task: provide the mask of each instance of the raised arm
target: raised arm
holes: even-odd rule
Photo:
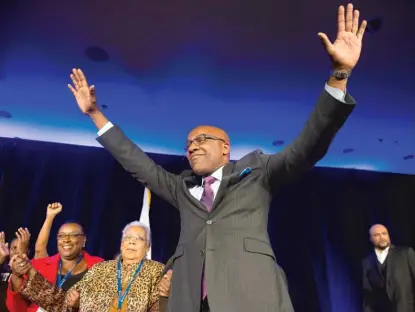
[[[355,106],[354,101],[349,95],[346,95],[345,100],[347,104],[343,103],[336,99],[325,90],[318,101],[316,106],[308,120],[304,128],[295,140],[280,153],[269,155],[260,155],[266,168],[269,180],[272,182],[277,179],[293,177],[300,173],[313,167],[326,153],[331,143],[339,129],[340,129]]]
[[[23,286],[20,292],[23,297],[41,307],[45,310],[49,312],[59,312],[66,311],[66,292],[62,289],[50,283],[39,273],[36,270],[32,269],[28,276],[28,280]]]
[[[73,85],[67,85],[74,95],[79,107],[83,113],[89,116],[99,131],[99,136],[98,140],[124,168],[129,173],[136,179],[147,187],[153,192],[173,205],[177,207],[176,198],[176,189],[180,178],[168,172],[159,166],[152,160],[117,127],[112,125],[100,110],[96,102],[95,90],[95,86],[89,86],[85,77],[80,69],[73,69],[71,76]]]
[[[348,4],[346,12],[344,7],[340,6],[338,10],[338,30],[337,37],[334,43],[330,42],[326,34],[320,32],[318,35],[326,50],[332,62],[333,72],[327,83],[324,91],[303,130],[293,143],[286,148],[279,154],[262,156],[271,183],[285,175],[292,176],[313,166],[325,155],[338,130],[341,128],[354,107],[355,101],[350,95],[345,94],[348,78],[359,59],[361,51],[364,32],[367,22],[363,21],[359,29],[359,10],[353,10],[353,4]]]
[[[83,278],[70,289],[66,291],[47,281],[42,275],[32,268],[27,275],[27,281],[22,286],[20,292],[21,296],[41,307],[49,312],[71,312],[74,307],[79,307],[79,295],[83,292],[88,280],[93,274],[95,268],[92,268],[85,274]]]
[[[55,203],[57,202],[47,205],[47,211],[46,218],[40,231],[35,245],[35,252],[34,259],[38,259],[48,257],[47,249],[47,245],[49,240],[50,233],[52,226],[54,220],[57,214],[61,212],[63,207],[62,207],[61,203]]]

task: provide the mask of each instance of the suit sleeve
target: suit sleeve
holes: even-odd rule
[[[413,282],[415,282],[415,252],[413,248],[409,247],[408,250],[408,254],[407,258],[408,260],[408,264],[411,276]]]
[[[292,143],[279,153],[271,155],[262,154],[261,157],[266,169],[268,178],[271,183],[278,177],[279,180],[281,177],[290,178],[295,176],[301,172],[310,169],[326,154],[331,143],[338,131],[343,125],[355,106],[355,100],[347,93],[345,97],[345,103],[340,102],[324,90],[318,101],[316,106],[311,114],[302,131]]]
[[[160,295],[159,300],[159,312],[167,312],[168,302],[168,297],[161,297]]]
[[[97,138],[98,142],[120,163],[123,168],[137,180],[143,184],[156,194],[174,206],[178,207],[177,203],[176,190],[179,180],[178,176],[168,172],[158,165],[151,159],[116,126],[114,126]]]
[[[371,300],[372,302],[372,289],[370,285],[369,281],[367,277],[367,272],[366,267],[364,261],[363,263],[362,278],[363,298],[363,312],[373,312],[372,305]]]

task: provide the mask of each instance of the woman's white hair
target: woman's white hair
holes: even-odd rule
[[[129,229],[132,227],[139,227],[144,229],[146,233],[146,238],[149,245],[151,245],[151,231],[149,227],[149,226],[142,222],[138,221],[132,221],[126,225],[122,231],[122,237],[124,237]]]

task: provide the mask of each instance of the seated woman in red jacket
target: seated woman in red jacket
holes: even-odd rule
[[[83,229],[81,225],[75,222],[70,222],[62,225],[59,230],[57,236],[58,254],[50,257],[32,260],[32,266],[43,276],[50,282],[65,290],[67,290],[80,281],[87,271],[95,264],[103,261],[103,259],[98,257],[92,256],[85,252],[83,249],[86,243],[86,237]],[[38,311],[39,307],[33,303],[27,301],[19,292],[26,277],[21,275],[17,272],[13,272],[7,294],[6,304],[10,312],[34,312]]]

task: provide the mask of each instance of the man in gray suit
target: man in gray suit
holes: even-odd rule
[[[166,264],[164,269],[161,275],[163,277],[158,284],[159,294],[159,312],[166,312],[167,310],[168,299],[171,285],[171,279],[173,271],[173,267],[174,257],[172,257]],[[283,281],[288,290],[288,282],[284,270],[277,264],[277,268],[281,275],[282,279],[277,275],[277,282]]]
[[[133,177],[180,211],[181,217],[181,234],[174,256],[174,269],[168,306],[168,312],[197,312],[201,310],[217,312],[290,312],[293,308],[283,278],[279,272],[267,232],[268,210],[273,195],[279,186],[301,172],[310,168],[325,155],[334,137],[354,108],[355,101],[346,91],[347,81],[360,56],[366,21],[359,27],[359,14],[350,3],[346,9],[342,6],[338,9],[338,34],[335,42],[331,43],[324,33],[318,34],[333,63],[333,71],[317,104],[303,130],[294,142],[278,154],[267,155],[257,150],[232,163],[230,161],[230,140],[223,130],[209,126],[199,126],[192,130],[187,139],[187,157],[192,169],[177,175],[168,172],[156,164],[117,127],[106,118],[97,105],[94,86],[89,86],[81,70],[76,68],[71,75],[73,86],[69,85],[81,111],[90,117],[98,129],[98,140]]]

